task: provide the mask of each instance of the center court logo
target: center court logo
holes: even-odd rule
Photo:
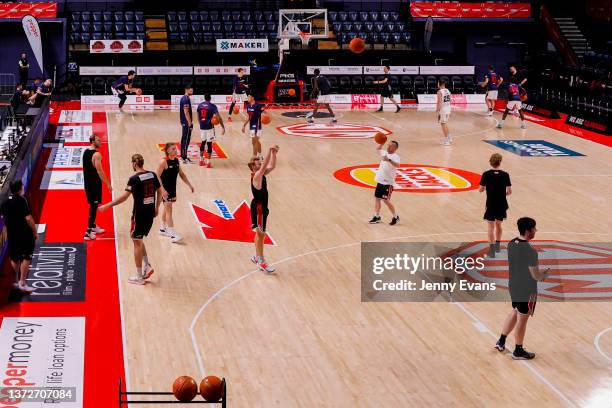
[[[334,139],[363,139],[372,138],[379,132],[387,136],[393,132],[379,126],[374,126],[358,124],[345,123],[341,123],[333,125],[328,123],[305,124],[301,123],[277,128],[281,133],[292,136],[298,136],[315,138]]]
[[[414,164],[402,164],[397,170],[394,192],[444,193],[447,192],[457,192],[473,190],[477,188],[480,180],[480,175],[469,171],[453,168],[428,165]],[[349,167],[338,170],[333,174],[335,178],[345,183],[365,188],[375,188],[377,184],[375,180],[376,172],[379,164],[369,164]]]

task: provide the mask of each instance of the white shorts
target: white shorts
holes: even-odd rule
[[[234,93],[233,95],[232,93],[232,102],[236,103],[239,102],[246,102],[248,98],[247,94],[243,93],[238,94]]]
[[[438,122],[442,124],[444,124],[448,122],[450,116],[450,112],[448,111],[441,111],[438,116]]]
[[[214,127],[213,129],[200,130],[200,134],[202,142],[213,142],[216,138],[215,131]]]
[[[316,102],[319,104],[327,104],[331,103],[331,95],[319,95]]]
[[[522,107],[522,102],[520,101],[508,101],[506,108],[509,110],[520,110]]]
[[[486,94],[486,99],[489,100],[497,100],[498,96],[498,90],[488,90]]]
[[[253,137],[257,137],[261,138],[262,136],[262,129],[256,130],[251,129],[250,131],[250,135],[253,139]]]

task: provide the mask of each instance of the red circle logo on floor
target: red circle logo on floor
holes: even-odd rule
[[[282,133],[288,135],[316,138],[335,139],[361,139],[372,138],[379,132],[387,136],[393,133],[382,127],[359,124],[341,123],[336,124],[322,123],[316,123],[310,124],[300,123],[276,128]]]
[[[480,175],[469,171],[453,168],[428,165],[414,164],[401,164],[397,171],[394,192],[442,193],[449,192],[457,192],[473,190],[478,188],[480,180]],[[375,178],[378,164],[369,164],[349,167],[337,170],[334,174],[335,178],[345,183],[366,188],[376,188],[376,183]]]

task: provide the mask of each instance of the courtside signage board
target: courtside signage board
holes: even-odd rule
[[[70,125],[64,126],[61,125],[56,127],[55,140],[63,142],[65,145],[74,144],[81,144],[85,143],[89,144],[89,138],[93,133],[93,128],[91,125],[77,126],[72,126]]]
[[[485,94],[451,94],[451,104],[455,105],[470,104],[485,104]],[[437,104],[437,94],[417,94],[417,100],[418,104]]]
[[[361,75],[363,72],[363,66],[307,66],[307,75],[314,75],[314,70],[318,68],[320,70],[320,74],[327,75]]]
[[[12,407],[30,407],[55,406],[63,408],[83,408],[84,356],[85,332],[85,317],[3,317],[0,322],[0,364],[4,367],[2,387],[9,386],[21,389],[61,388],[66,391],[65,397],[46,401],[38,399],[37,402],[23,400],[10,402],[4,397],[0,404]]]
[[[419,66],[390,66],[390,74],[395,75],[419,75]],[[363,66],[363,73],[367,75],[370,74],[380,75],[384,74],[384,66]]]
[[[79,66],[79,74],[82,75],[126,75],[131,70],[136,71],[136,66]]]
[[[419,73],[422,75],[474,75],[475,71],[475,66],[420,66]]]
[[[50,149],[51,150],[47,164],[47,169],[82,169],[83,165],[82,158],[84,151],[88,148],[85,146],[61,146]]]
[[[143,53],[144,44],[144,40],[120,40],[117,39],[113,40],[90,40],[89,48],[91,53]]]
[[[84,105],[118,105],[120,101],[119,98],[112,95],[81,95],[81,103]],[[127,95],[126,105],[154,105],[154,95]]]
[[[269,52],[268,39],[216,39],[216,51],[220,53],[249,52]]]
[[[137,67],[137,75],[193,75],[193,66],[149,66],[147,67]]]
[[[250,72],[250,66],[194,66],[193,71],[194,75],[235,75],[238,73],[238,69],[241,68],[244,70],[244,74],[249,76]]]
[[[469,171],[454,168],[416,164],[401,164],[397,170],[394,188],[394,192],[438,193],[470,191],[479,187],[480,175]],[[348,167],[337,170],[334,174],[335,179],[354,186],[374,189],[377,184],[375,180],[378,164],[369,164]]]
[[[535,157],[570,157],[585,156],[582,154],[555,144],[542,140],[484,140],[488,143],[520,156]]]

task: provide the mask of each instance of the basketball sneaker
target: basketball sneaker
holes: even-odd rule
[[[85,232],[83,240],[88,241],[94,240],[96,239],[96,235],[93,231],[89,231],[89,230]]]
[[[170,235],[171,241],[172,243],[176,243],[182,240],[182,236],[181,236],[175,232],[174,233],[171,237]]]
[[[149,264],[144,267],[144,271],[143,280],[150,278],[154,272],[154,268]]]
[[[381,217],[376,215],[368,222],[371,224],[377,224],[381,222]]]
[[[490,245],[488,251],[486,255],[486,257],[491,258],[495,258],[496,253],[495,248],[493,245]]]
[[[141,277],[137,276],[135,277],[129,277],[128,279],[128,283],[132,284],[143,285],[147,282]]]
[[[331,123],[332,125],[337,124],[337,120],[334,116],[331,120]]]
[[[493,111],[489,110],[487,113],[487,116],[493,116]]]
[[[383,107],[382,106],[380,107],[379,108],[376,112],[383,112]]]
[[[200,160],[199,163],[200,166],[204,167],[205,165],[205,164],[204,160]]]
[[[520,347],[516,347],[511,357],[515,360],[530,360],[534,358],[535,358],[535,353],[529,352],[524,349],[524,348]]]
[[[232,119],[231,116],[228,116],[228,121],[227,119],[228,123],[232,123]]]
[[[441,144],[448,147],[452,145],[452,140],[448,138],[447,138],[443,140]]]
[[[160,235],[170,237],[170,233],[169,235],[167,228],[165,226],[161,226],[163,227],[160,227],[159,232]]]
[[[500,352],[503,352],[505,349],[505,344],[498,340],[494,347],[496,349]]]
[[[313,124],[314,123],[314,119],[311,117],[307,119],[307,123],[309,124]]]
[[[251,262],[257,265],[259,263],[258,259],[259,258],[255,255],[251,257]]]
[[[497,253],[501,252],[501,242],[497,241],[496,240],[495,247],[495,252]]]
[[[209,162],[208,162],[206,167],[209,168],[213,168],[212,163],[210,160]]]
[[[527,128],[525,124],[521,124],[521,128],[520,126],[521,129],[526,129]]]
[[[93,229],[92,232],[94,232],[96,234],[102,234],[106,231],[104,229],[99,227],[99,226],[96,225]]]
[[[389,224],[390,225],[392,226],[398,224],[400,220],[400,217],[398,216],[394,216]]]
[[[394,113],[399,113],[401,109],[402,108],[398,105],[396,109],[396,112]]]
[[[275,272],[275,268],[271,267],[273,266],[268,265],[266,261],[262,259],[260,259],[257,265],[261,271],[268,273],[272,273]]]
[[[503,127],[503,123],[500,122],[497,126],[498,129],[502,129]]]
[[[27,293],[31,293],[35,291],[35,289],[34,288],[29,286],[26,284],[19,284],[19,290],[22,292]]]

